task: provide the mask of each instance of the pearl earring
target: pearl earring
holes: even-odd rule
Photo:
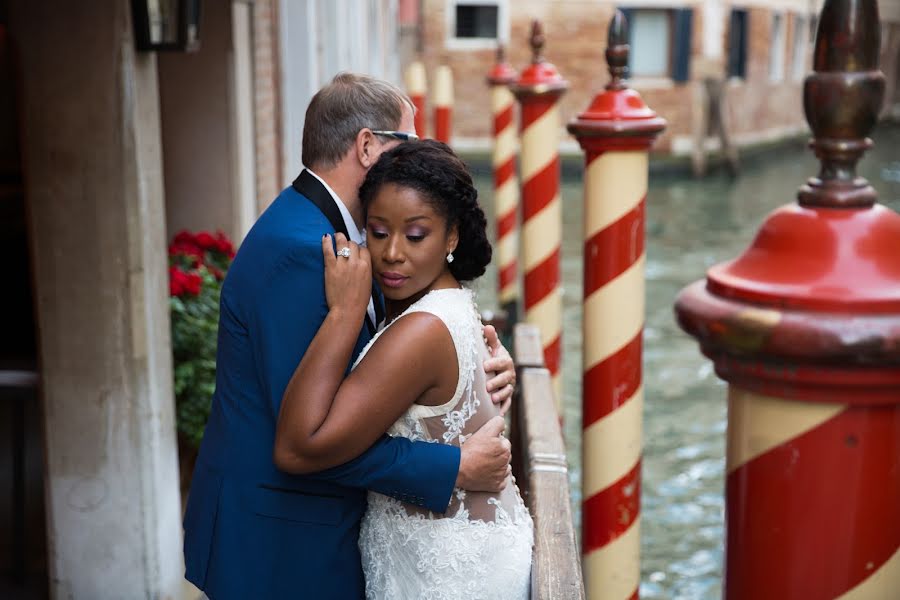
[[[452,263],[454,259],[452,252],[451,252],[447,255],[446,259],[448,263]]]

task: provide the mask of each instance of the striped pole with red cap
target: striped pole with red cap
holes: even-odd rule
[[[560,272],[560,255],[562,224],[560,191],[560,163],[559,159],[560,125],[558,102],[569,86],[555,67],[543,58],[544,35],[539,21],[534,20],[530,40],[533,53],[532,62],[522,72],[520,77],[510,88],[521,106],[522,236],[522,252],[524,276],[524,308],[526,321],[537,326],[540,332],[546,365],[552,377],[556,394],[557,410],[561,413],[561,386],[560,375],[562,320],[562,306]]]
[[[884,91],[884,76],[878,69],[880,27],[876,0],[826,0],[820,17],[814,55],[814,71],[804,82],[804,105],[821,171],[798,190],[798,203],[784,206],[769,215],[748,250],[736,259],[710,267],[706,278],[682,290],[675,307],[680,326],[699,340],[702,352],[714,361],[716,373],[728,382],[725,599],[734,600],[773,598],[792,600],[899,598],[900,591],[900,215],[877,203],[876,191],[856,171],[856,164],[872,141],[867,137],[876,123]]]
[[[648,182],[648,150],[666,125],[625,82],[629,52],[627,25],[623,13],[617,10],[610,24],[606,56],[612,80],[585,111],[567,125],[586,153],[584,185],[584,249],[582,543],[586,589],[591,599],[637,598],[640,579],[640,484],[642,445],[642,341],[645,299],[645,200]]]
[[[498,295],[501,308],[506,311],[509,323],[517,320],[519,294],[517,269],[519,246],[518,242],[519,232],[518,222],[519,194],[515,169],[516,151],[516,132],[514,120],[514,109],[515,99],[508,87],[518,78],[516,71],[506,62],[504,49],[502,45],[497,49],[497,60],[487,77],[487,82],[490,87],[493,124],[493,145],[492,162],[494,178],[494,199],[497,235]]]
[[[441,65],[435,70],[434,95],[434,139],[447,144],[451,142],[452,126],[453,88],[453,75],[449,66]]]
[[[414,124],[417,135],[422,138],[426,137],[427,133],[426,129],[427,125],[426,104],[427,84],[425,67],[421,61],[417,60],[410,63],[405,73],[405,82],[407,94],[416,110],[414,118]]]

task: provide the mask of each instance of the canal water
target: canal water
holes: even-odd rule
[[[702,277],[709,266],[738,256],[749,244],[767,214],[779,206],[794,201],[797,187],[818,171],[818,163],[802,142],[744,159],[740,176],[734,179],[718,173],[703,180],[652,174],[647,197],[647,306],[644,346],[644,439],[641,538],[642,571],[641,596],[645,599],[695,600],[720,597],[723,559],[724,473],[726,415],[725,386],[715,376],[711,363],[700,354],[696,342],[677,327],[672,308],[676,294],[686,285]],[[580,168],[565,168],[562,190],[564,228],[562,262],[564,294],[563,368],[564,386],[564,429],[570,466],[570,482],[576,521],[580,521],[581,427],[581,394],[582,230],[583,196]],[[877,189],[881,202],[900,212],[900,127],[882,127],[875,137],[876,146],[864,156],[858,171]],[[491,180],[488,169],[473,169],[491,232],[494,232]],[[496,271],[494,265],[476,285],[481,308],[496,307]]]

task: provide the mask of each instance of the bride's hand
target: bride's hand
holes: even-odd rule
[[[347,239],[342,233],[338,232],[335,236],[335,243],[332,247],[331,236],[326,234],[322,239],[322,248],[325,267],[325,288],[327,304],[330,310],[337,310],[350,317],[363,316],[367,309],[372,287],[370,256],[368,250]],[[342,249],[349,249],[349,256],[336,255],[334,248],[340,253]]]

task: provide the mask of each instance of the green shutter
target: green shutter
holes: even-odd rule
[[[692,36],[693,9],[678,9],[674,11],[674,43],[672,73],[672,79],[677,82],[685,82],[689,80],[690,74],[690,67]]]

